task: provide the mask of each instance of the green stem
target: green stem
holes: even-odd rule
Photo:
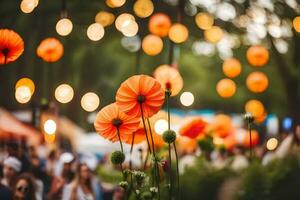
[[[250,144],[249,142],[250,146],[250,163],[252,160],[252,139],[251,126],[251,122],[248,121],[248,128],[249,134],[249,138],[250,142],[249,140]]]
[[[141,113],[143,126],[144,127],[144,131],[146,136],[147,141],[148,149],[150,153],[151,155],[152,153],[151,148],[148,135],[147,132],[146,126],[145,122],[144,115],[142,107],[142,104],[140,104]]]
[[[123,147],[120,135],[119,128],[117,128],[117,134],[118,136],[121,149],[121,151],[124,155]],[[123,176],[124,181],[125,180],[125,176],[123,168],[122,163],[120,165]]]
[[[179,173],[179,164],[178,155],[175,142],[173,142],[174,152],[175,150],[176,164],[176,168],[177,182],[177,194],[179,198],[180,199],[181,199],[180,196],[180,188]]]
[[[131,161],[132,156],[134,143],[135,137],[135,133],[132,134],[132,139],[130,151],[130,160],[129,167],[131,171],[132,169],[132,159]]]
[[[172,182],[172,164],[171,151],[171,147],[169,142],[168,146],[169,156],[169,199],[171,200],[172,198],[173,185]]]

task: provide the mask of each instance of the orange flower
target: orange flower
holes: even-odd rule
[[[24,49],[24,43],[22,38],[17,33],[12,30],[6,29],[0,29],[0,64],[6,64],[14,61],[23,53]]]
[[[230,117],[230,116],[223,114],[219,114],[214,117],[212,125],[214,131],[219,137],[224,138],[229,135],[232,131],[232,121]]]
[[[195,152],[197,148],[198,144],[197,146],[197,141],[193,139],[187,138],[189,137],[183,137],[181,136],[176,139],[176,145],[178,148],[178,150],[179,154],[183,154],[181,155],[187,154],[191,154]]]
[[[123,142],[129,141],[132,137],[132,133],[138,129],[140,123],[140,119],[133,116],[129,116],[120,111],[118,107],[115,103],[106,106],[99,111],[96,117],[96,119],[94,123],[94,126],[96,130],[100,135],[109,140],[113,142],[115,142],[119,140],[117,133],[117,130],[119,130],[120,137]]]
[[[161,65],[155,70],[153,75],[158,82],[160,82],[164,90],[169,91],[171,92],[171,96],[174,96],[178,94],[181,90],[183,86],[183,80],[179,72],[174,68],[168,65]]]
[[[206,126],[206,122],[201,119],[203,118],[198,117],[193,119],[186,124],[181,127],[179,131],[180,135],[188,137],[192,139],[196,138],[197,137],[201,134],[204,134],[204,131]]]
[[[37,55],[47,62],[55,62],[59,60],[62,57],[64,50],[63,46],[60,41],[55,38],[46,38],[40,43],[37,49]]]
[[[149,118],[158,112],[162,106],[164,102],[164,92],[161,86],[161,84],[151,77],[146,75],[136,75],[129,78],[123,82],[117,92],[116,97],[116,103],[119,107],[125,114],[138,117],[142,116],[141,110],[143,111],[143,115],[145,118]]]
[[[146,135],[143,127],[138,128],[136,131],[134,131],[132,135],[134,134],[134,144],[138,144],[146,140]],[[126,142],[128,144],[132,144],[133,138],[133,136],[131,136],[131,138],[130,136]]]

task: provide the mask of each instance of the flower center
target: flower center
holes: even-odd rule
[[[145,102],[146,101],[146,97],[143,95],[138,95],[137,98],[137,100],[140,104]]]
[[[2,52],[6,58],[7,54],[8,56],[9,50],[8,48],[4,48],[3,50],[2,48]]]
[[[171,83],[169,82],[167,82],[165,86],[166,86],[166,90],[170,91],[171,89]]]
[[[122,120],[118,118],[116,118],[112,120],[112,124],[116,127],[118,128],[119,127],[122,125]]]

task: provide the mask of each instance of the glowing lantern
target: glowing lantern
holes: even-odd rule
[[[27,78],[22,78],[20,79],[16,82],[15,89],[18,90],[16,89],[22,86],[25,86],[29,88],[32,96],[35,90],[35,85],[33,81],[31,79]]]
[[[213,27],[204,31],[204,36],[205,40],[212,43],[216,43],[220,41],[222,39],[223,35],[223,31],[220,27],[216,26],[213,26]]]
[[[29,87],[25,86],[21,86],[17,88],[15,92],[15,97],[16,99],[19,103],[24,104],[30,101],[32,95]]]
[[[154,125],[154,129],[157,134],[161,135],[165,132],[164,131],[168,130],[168,123],[167,121],[163,119],[160,119],[156,121]]]
[[[74,90],[73,89],[70,85],[66,84],[62,84],[58,86],[55,91],[55,96],[56,100],[60,102],[61,103],[66,103],[70,102],[73,98],[74,94]]]
[[[96,110],[98,107],[100,103],[100,101],[98,95],[92,92],[90,92],[83,95],[83,97],[81,99],[81,104],[82,108],[88,112],[92,112]]]
[[[104,11],[100,11],[100,13],[99,11],[95,17],[95,22],[99,23],[100,24],[104,27],[111,25],[114,22],[115,18],[114,14],[113,14],[109,12]]]
[[[58,34],[62,36],[66,36],[70,34],[73,28],[73,25],[71,20],[67,18],[63,18],[59,20],[56,25],[56,30]]]
[[[267,142],[266,146],[268,150],[272,151],[273,150],[277,148],[278,144],[278,140],[275,138],[270,138]]]
[[[175,43],[180,43],[185,42],[188,38],[189,33],[187,27],[182,24],[178,23],[172,25],[169,31],[169,36],[170,40],[171,40]]]
[[[87,35],[89,39],[93,41],[97,41],[101,39],[104,35],[104,29],[102,25],[98,23],[94,23],[90,25],[87,30]]]
[[[109,7],[114,8],[120,7],[125,4],[126,0],[106,0],[106,3]]]
[[[241,63],[235,58],[230,58],[226,60],[225,60],[222,66],[223,71],[226,76],[230,78],[234,78],[238,76],[241,72]]]
[[[171,20],[169,16],[163,13],[156,13],[150,17],[149,24],[148,23],[150,33],[157,35],[161,37],[164,37],[168,35],[169,29],[170,29],[172,24],[171,25]]]
[[[163,47],[163,42],[161,38],[155,35],[151,35],[151,34],[145,37],[142,42],[142,48],[146,54],[153,56],[158,54],[162,51]]]
[[[210,14],[201,12],[202,13],[198,13],[195,17],[195,20],[196,24],[200,29],[205,30],[209,29],[213,26],[214,22],[214,18]]]
[[[260,72],[253,72],[249,74],[246,81],[247,86],[249,90],[255,93],[259,93],[264,92],[267,88],[269,83],[268,78],[264,73]]]
[[[296,32],[300,33],[300,16],[298,16],[294,18],[293,22],[293,26]]]
[[[125,22],[121,28],[121,32],[122,32],[124,36],[131,37],[136,35],[138,31],[138,24],[135,22],[137,21],[129,20]]]
[[[230,79],[225,78],[225,79],[220,80],[217,84],[216,88],[217,92],[221,97],[225,98],[229,98],[233,96],[235,94],[236,90],[236,86],[235,82]]]
[[[261,67],[265,65],[268,62],[269,58],[269,53],[267,49],[263,46],[259,45],[254,45],[256,46],[251,46],[247,51],[247,55],[246,55],[248,62],[252,65],[256,67]]]
[[[193,104],[194,100],[194,95],[190,92],[183,92],[180,97],[180,103],[181,101],[182,105],[187,106],[191,106]]]
[[[117,30],[121,31],[123,26],[125,25],[131,21],[135,21],[135,19],[133,15],[126,13],[124,13],[120,15],[116,18],[115,25]]]
[[[252,147],[258,145],[259,141],[259,135],[257,131],[253,130],[251,132],[251,143]],[[244,146],[249,148],[250,146],[250,134],[248,131],[245,137],[244,142],[243,141]]]
[[[245,107],[245,111],[252,114],[255,118],[259,117],[263,115],[264,115],[265,111],[264,105],[259,101],[254,99],[253,100],[249,100],[246,104]]]
[[[35,0],[22,0],[20,6],[21,11],[24,13],[31,13],[33,11],[37,4],[36,4]]]
[[[153,13],[154,7],[153,2],[150,0],[137,0],[134,4],[134,5],[133,9],[136,15],[141,18],[145,18],[149,16]]]

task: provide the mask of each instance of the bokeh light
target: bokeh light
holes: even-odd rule
[[[62,84],[58,86],[55,91],[55,97],[58,102],[62,103],[66,103],[70,102],[73,98],[74,94],[74,90],[73,89],[70,85],[66,84]]]
[[[71,20],[67,18],[63,18],[59,20],[56,25],[56,30],[58,34],[62,36],[66,36],[70,34],[73,28],[73,25]]]
[[[169,16],[163,13],[157,13],[153,15],[150,18],[148,26],[150,33],[157,35],[161,37],[164,37],[168,35],[170,29],[172,24]]]
[[[182,24],[178,23],[172,25],[169,31],[169,35],[168,33],[170,40],[171,40],[175,43],[180,43],[184,42],[188,39],[189,33],[189,32],[186,26]]]
[[[213,26],[214,22],[214,18],[210,14],[202,12],[198,13],[195,17],[195,20],[196,24],[200,29],[205,30],[209,29]]]
[[[293,26],[296,32],[300,33],[300,16],[298,16],[294,18],[293,21]]]
[[[93,41],[97,41],[101,39],[104,35],[104,29],[102,25],[98,23],[94,23],[90,25],[87,30],[87,35],[89,39]]]
[[[45,133],[50,135],[55,134],[57,127],[57,125],[55,121],[51,119],[49,119],[45,121],[43,129],[44,129]]]
[[[133,20],[128,20],[124,22],[121,28],[121,32],[122,32],[124,36],[131,37],[135,36],[137,33],[139,29],[137,22]]]
[[[100,102],[100,100],[97,94],[96,94],[92,92],[90,92],[86,93],[86,94],[82,96],[81,101],[81,106],[84,110],[88,112],[92,112],[96,110],[99,106]]]
[[[155,123],[154,125],[154,129],[157,134],[161,135],[165,132],[164,131],[168,130],[168,124],[167,120],[162,119],[158,119]]]
[[[241,70],[242,70],[240,61],[235,58],[230,58],[225,60],[222,66],[223,72],[226,76],[230,78],[234,78],[238,76],[241,72]]]
[[[15,85],[15,89],[20,88],[18,87],[24,86],[28,87],[30,90],[32,96],[35,90],[35,85],[33,81],[29,78],[25,78],[27,77],[23,78],[22,78],[17,81]]]
[[[259,93],[263,92],[268,88],[269,82],[268,78],[263,72],[259,72],[257,71],[249,74],[246,80],[246,84],[249,90],[255,93]]]
[[[116,19],[115,22],[115,26],[117,30],[121,31],[123,26],[130,21],[135,21],[135,20],[134,16],[128,13],[122,13],[124,14],[120,14]]]
[[[211,27],[211,28],[204,31],[204,36],[205,40],[212,43],[216,43],[220,41],[222,39],[223,35],[223,31],[220,27],[216,26],[215,26]]]
[[[141,18],[145,18],[150,16],[153,12],[154,10],[154,6],[152,1],[150,0],[137,0],[134,4],[134,5],[133,9],[136,15]]]
[[[265,109],[263,103],[258,100],[254,99],[247,101],[245,105],[245,110],[247,113],[251,113],[254,117],[255,118],[260,117],[265,114]]]
[[[126,1],[127,0],[106,0],[106,3],[109,7],[114,8],[120,7],[124,5]]]
[[[233,96],[235,94],[236,90],[236,86],[235,82],[230,79],[226,78],[221,80],[217,83],[217,84],[216,88],[217,92],[221,97],[225,98],[229,98]]]
[[[16,87],[15,93],[15,97],[17,101],[18,102],[22,104],[28,103],[30,101],[32,94],[30,88],[26,86],[21,86],[17,88]]]
[[[163,47],[163,42],[161,38],[155,35],[150,34],[145,37],[142,42],[142,48],[145,53],[152,56],[159,54],[162,51]]]
[[[180,97],[180,101],[182,105],[187,106],[187,107],[192,105],[194,102],[194,95],[190,92],[183,92]]]
[[[21,11],[24,13],[31,13],[37,5],[38,4],[38,0],[37,2],[37,4],[35,0],[22,0],[20,6]]]
[[[109,12],[103,11],[101,11],[97,13],[95,17],[95,22],[99,23],[100,24],[104,27],[111,25],[114,22],[115,18],[114,14],[113,14]]]
[[[270,138],[267,142],[266,146],[269,151],[275,150],[277,148],[278,144],[278,140],[275,138]]]

